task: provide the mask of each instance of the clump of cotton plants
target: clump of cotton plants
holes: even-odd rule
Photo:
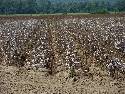
[[[117,59],[119,58],[113,58],[109,64],[107,64],[107,68],[109,72],[109,74],[110,76],[115,78],[118,77],[118,72],[123,73],[121,74],[125,74],[125,65],[122,61],[122,60]]]

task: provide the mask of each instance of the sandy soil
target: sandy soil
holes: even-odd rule
[[[69,78],[68,75],[69,77],[68,71],[62,71],[53,76],[49,76],[46,72],[41,72],[41,70],[27,70],[23,68],[19,70],[19,69],[13,66],[6,66],[0,65],[0,94],[125,94],[125,80],[121,79],[113,79],[108,75],[106,71],[103,71],[96,67],[92,66],[90,72],[86,75],[81,74],[74,79],[74,78]]]

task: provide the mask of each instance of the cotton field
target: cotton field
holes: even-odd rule
[[[121,16],[117,15],[118,16],[100,16],[94,17],[96,16],[86,17],[77,16],[59,17],[18,17],[14,18],[12,17],[6,17],[0,18],[0,52],[1,56],[0,58],[1,64],[6,65],[15,65],[19,67],[24,66],[28,68],[32,68],[36,67],[36,69],[41,68],[46,68],[50,69],[51,72],[55,71],[55,73],[59,65],[63,65],[70,70],[72,66],[75,69],[80,69],[84,70],[85,69],[81,67],[87,66],[86,67],[94,63],[102,67],[107,68],[106,65],[111,63],[111,59],[117,58],[123,61],[124,64],[125,60],[125,57],[124,59],[125,53],[125,16]]]
[[[0,94],[125,94],[125,32],[125,16],[120,14],[114,15],[79,15],[41,16],[10,16],[0,17]]]

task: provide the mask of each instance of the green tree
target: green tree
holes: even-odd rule
[[[118,0],[116,4],[117,9],[120,11],[125,11],[125,0]]]

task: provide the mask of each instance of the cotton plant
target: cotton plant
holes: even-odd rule
[[[107,67],[108,72],[109,70],[109,74],[111,77],[115,77],[115,79],[117,75],[118,77],[118,72],[123,73],[121,74],[125,74],[125,63],[122,62],[124,61],[117,59],[119,58],[113,58],[110,63],[106,65]]]

